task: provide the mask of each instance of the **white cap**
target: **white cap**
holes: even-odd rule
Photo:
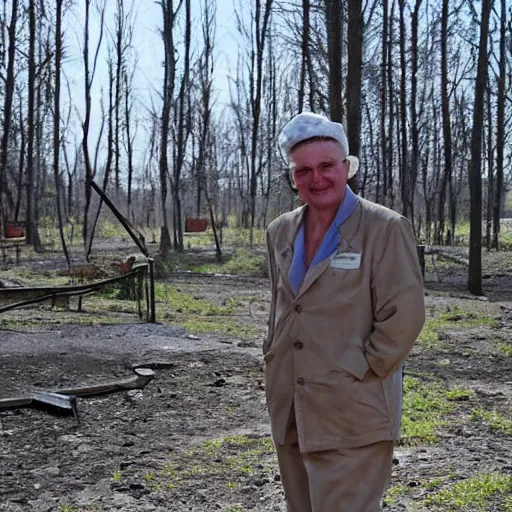
[[[333,139],[339,143],[349,163],[349,178],[353,177],[357,172],[359,164],[357,157],[349,156],[349,147],[347,138],[342,124],[330,121],[327,117],[310,112],[304,112],[297,115],[285,125],[280,134],[278,140],[281,151],[286,160],[289,161],[291,151],[295,145],[305,140],[315,137],[325,137]]]

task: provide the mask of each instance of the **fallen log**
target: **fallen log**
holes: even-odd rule
[[[124,391],[134,389],[142,389],[153,379],[155,374],[151,369],[145,368],[135,368],[135,375],[131,378],[99,384],[72,388],[67,388],[57,389],[50,392],[36,392],[31,396],[8,398],[0,399],[0,411],[20,408],[37,406],[43,403],[57,407],[66,408],[68,403],[72,406],[73,400],[77,397],[85,398],[104,395],[120,391]]]
[[[441,258],[446,259],[465,266],[469,267],[469,260],[451,254],[436,248],[432,247],[425,247],[425,254],[435,254]]]

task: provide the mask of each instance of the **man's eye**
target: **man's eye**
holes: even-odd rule
[[[333,166],[332,162],[326,162],[322,164],[322,168],[327,169],[327,168],[331,168]]]

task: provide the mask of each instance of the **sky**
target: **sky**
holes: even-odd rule
[[[161,6],[153,0],[133,0],[135,5],[135,25],[133,46],[137,57],[137,69],[134,80],[134,93],[136,116],[147,118],[147,112],[151,107],[152,97],[159,110],[159,96],[162,87],[163,71],[163,44],[159,31],[162,25]],[[217,92],[218,102],[221,106],[229,101],[228,77],[231,69],[236,70],[237,52],[235,18],[233,0],[216,0],[217,16],[217,25],[214,52],[216,56],[216,64],[214,68],[214,81]],[[85,17],[85,0],[75,0],[73,12],[68,11],[65,15],[64,24],[66,53],[63,69],[70,85],[72,101],[77,111],[83,114],[84,96],[84,77],[82,56],[83,34],[83,21]],[[92,92],[92,106],[91,143],[95,144],[100,125],[102,96],[106,110],[108,98],[108,43],[112,36],[105,30]],[[202,42],[200,8],[204,0],[191,0],[192,15],[194,26],[192,32],[192,46],[196,46],[196,53],[201,48]],[[100,30],[99,16],[91,7],[90,34],[90,61],[92,61]],[[105,24],[110,30],[114,30],[114,21],[115,1],[108,0]],[[137,152],[141,159],[146,143],[140,128],[140,134],[137,138]],[[72,128],[80,140],[80,119],[77,115]],[[67,103],[66,93],[63,92],[63,106]],[[181,32],[175,37],[182,38]]]

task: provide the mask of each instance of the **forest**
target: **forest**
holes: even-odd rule
[[[479,252],[482,243],[488,249],[510,248],[510,236],[502,236],[502,218],[511,213],[507,198],[511,180],[512,50],[512,7],[505,1],[370,0],[366,1],[235,1],[229,28],[233,50],[229,69],[222,63],[217,33],[224,20],[214,0],[156,1],[151,11],[144,11],[144,3],[126,0],[37,1],[5,0],[2,5],[0,44],[1,85],[0,212],[4,233],[8,223],[26,222],[26,240],[37,250],[41,249],[41,227],[61,226],[60,244],[69,261],[68,246],[80,242],[88,259],[102,206],[91,188],[94,181],[109,194],[131,222],[155,231],[161,255],[183,250],[186,217],[207,217],[212,226],[225,225],[230,216],[244,229],[260,228],[296,204],[285,164],[275,143],[280,129],[297,112],[307,110],[326,114],[346,125],[352,154],[360,156],[361,169],[352,186],[362,196],[391,207],[411,219],[420,244],[461,244],[460,229],[471,225],[470,283],[474,293],[481,293]],[[150,26],[160,47],[154,51],[159,78],[150,82],[139,57],[141,30]],[[144,23],[138,23],[142,12],[146,12]]]
[[[300,205],[276,140],[283,126],[300,111],[314,111],[344,124],[352,154],[360,159],[359,173],[348,184],[359,195],[393,209],[411,221],[424,271],[426,322],[403,366],[402,438],[395,445],[391,480],[381,505],[384,512],[512,512],[512,129],[512,3],[504,0],[4,0],[0,2],[0,452],[0,512],[284,512],[284,494],[269,424],[262,345],[266,335],[271,301],[264,233],[272,219]]]

